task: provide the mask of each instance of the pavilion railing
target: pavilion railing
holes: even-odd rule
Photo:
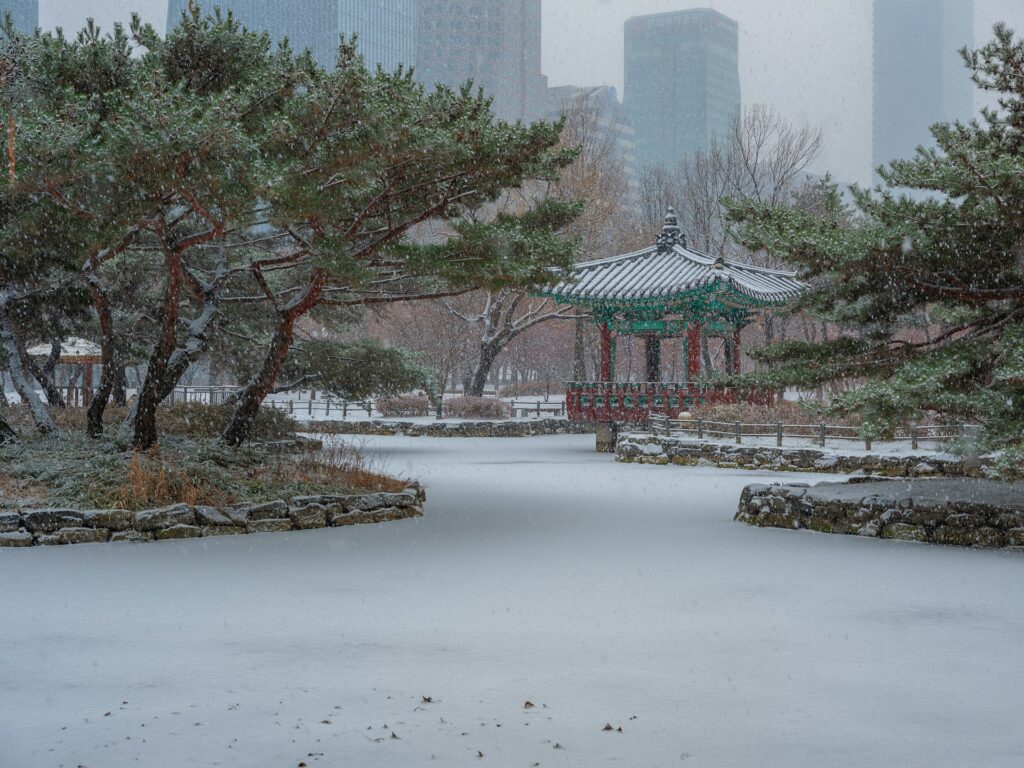
[[[772,405],[775,397],[774,392],[767,390],[736,388],[715,386],[702,382],[664,383],[656,382],[568,382],[566,394],[566,405],[570,420],[610,421],[632,423],[647,423],[649,414],[660,414],[671,417],[699,405],[708,405],[746,403],[758,405]]]
[[[743,437],[766,438],[774,437],[776,446],[782,446],[786,437],[810,440],[823,448],[829,440],[852,441],[863,441],[866,450],[872,450],[872,437],[863,435],[860,427],[832,424],[750,423],[700,419],[672,419],[665,415],[652,413],[648,420],[648,427],[652,434],[701,439],[734,439],[736,444],[742,444]],[[979,426],[963,424],[917,424],[899,428],[885,438],[885,442],[909,442],[912,449],[917,449],[923,441],[942,443],[958,439],[976,440]]]

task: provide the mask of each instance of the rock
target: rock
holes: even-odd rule
[[[914,466],[913,471],[914,476],[928,476],[936,474],[938,470],[934,465],[926,462],[920,462]]]
[[[135,514],[127,510],[119,509],[107,509],[105,510],[90,510],[82,513],[85,526],[93,528],[103,528],[113,531],[123,531],[131,529]]]
[[[316,504],[298,508],[291,508],[289,511],[289,517],[291,520],[294,528],[303,530],[308,529],[327,527],[328,515],[327,508],[322,505]]]
[[[80,512],[70,509],[31,509],[23,512],[21,516],[24,526],[30,531],[37,533],[51,533],[61,528],[76,527],[82,526],[83,517]]]
[[[362,513],[352,512],[345,509],[341,509],[328,515],[329,524],[332,526],[338,526],[351,525],[360,522],[359,518]]]
[[[944,526],[940,526],[933,531],[932,542],[950,545],[989,548],[1002,547],[1005,541],[1003,533],[993,528],[985,527],[974,529],[969,529]]]
[[[139,531],[154,531],[180,525],[193,526],[195,521],[194,507],[184,504],[177,504],[167,507],[141,511],[136,513],[134,528]]]
[[[879,536],[882,528],[881,522],[877,520],[870,520],[857,529],[856,534],[860,536],[871,537],[875,537]]]
[[[19,513],[15,511],[2,511],[0,514],[0,532],[13,532],[18,530],[21,526],[21,517]]]
[[[177,524],[166,528],[155,530],[154,535],[157,540],[170,540],[196,538],[202,536],[202,529],[197,526],[189,524]]]
[[[40,535],[37,540],[38,545],[60,545],[90,543],[102,543],[108,541],[109,533],[107,529],[76,527],[70,527],[61,529],[53,533]]]
[[[210,506],[195,506],[195,515],[198,524],[209,527],[238,525],[238,523],[230,517],[223,510]]]
[[[651,456],[658,456],[663,454],[664,452],[663,448],[657,444],[651,443],[643,446],[642,451],[644,455]]]
[[[23,547],[32,546],[33,542],[33,537],[31,533],[23,531],[14,531],[12,532],[4,532],[0,533],[0,548],[5,547]]]
[[[1005,545],[1015,547],[1024,547],[1024,527],[1011,529],[1005,533]]]
[[[113,532],[109,542],[121,542],[132,543],[150,541],[154,539],[154,535],[150,532],[141,532],[133,530],[126,530],[128,531]]]
[[[348,497],[345,502],[347,507],[354,510],[365,511],[386,507],[409,507],[416,503],[415,496],[403,493],[388,493],[381,492]]]
[[[249,533],[261,533],[284,532],[293,530],[292,520],[286,518],[251,520],[245,525]]]
[[[839,462],[837,457],[833,456],[825,456],[818,459],[813,462],[813,466],[815,469],[822,470],[832,469],[836,468]]]
[[[918,526],[897,522],[885,525],[881,533],[882,538],[889,539],[924,542],[927,538],[926,529],[922,526]]]
[[[223,525],[217,524],[203,527],[202,534],[204,537],[225,535],[231,535],[244,534],[248,533],[246,526],[232,525]]]
[[[241,519],[241,523],[245,523],[266,520],[281,519],[288,515],[288,506],[282,499],[269,502],[249,505],[244,505],[237,507],[230,511],[226,510],[233,519],[239,520],[229,513],[234,510],[240,515],[244,512],[245,517]]]

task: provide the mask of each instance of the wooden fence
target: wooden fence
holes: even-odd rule
[[[718,421],[699,419],[670,419],[664,415],[652,414],[649,419],[649,430],[656,435],[695,437],[700,440],[706,437],[719,439],[724,438],[735,439],[735,444],[742,444],[744,437],[774,437],[776,446],[782,447],[786,437],[812,440],[823,448],[828,440],[863,441],[867,451],[872,449],[872,438],[862,434],[859,427],[826,424],[750,423]],[[921,441],[947,441],[962,437],[972,437],[980,427],[973,425],[913,425],[895,430],[895,434],[885,437],[886,442],[909,442],[912,449],[917,449]]]

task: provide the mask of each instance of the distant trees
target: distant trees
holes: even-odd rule
[[[730,216],[742,226],[743,243],[799,266],[815,287],[800,303],[836,323],[857,329],[833,339],[776,344],[756,354],[773,366],[755,377],[774,386],[857,380],[863,384],[836,399],[837,409],[864,413],[869,428],[881,432],[928,409],[951,419],[976,419],[987,425],[989,444],[1020,447],[1024,425],[1024,157],[1024,44],[1003,25],[996,25],[994,41],[963,56],[977,86],[997,94],[999,109],[985,111],[978,122],[934,125],[932,131],[938,148],[919,150],[916,156],[879,169],[886,186],[873,191],[853,189],[857,219],[847,217],[834,188],[819,209],[808,211],[752,199],[734,204]],[[924,314],[943,323],[942,331],[914,335],[910,330]]]
[[[528,183],[554,179],[575,155],[559,146],[560,125],[542,122],[527,126],[494,121],[487,98],[467,88],[423,90],[406,71],[370,73],[349,42],[339,48],[338,67],[330,73],[284,47],[272,51],[268,36],[244,31],[230,15],[205,17],[192,10],[164,39],[138,20],[105,36],[90,24],[74,41],[55,35],[11,39],[0,61],[13,76],[0,83],[8,115],[18,115],[4,141],[4,155],[26,157],[0,188],[11,214],[7,252],[17,254],[18,273],[0,274],[0,329],[42,289],[57,290],[71,273],[76,291],[89,294],[94,314],[88,329],[100,340],[105,371],[89,409],[89,433],[101,434],[105,407],[121,376],[128,351],[145,355],[145,375],[126,426],[139,450],[156,444],[158,407],[191,365],[212,349],[231,349],[239,370],[248,372],[222,440],[234,446],[245,440],[260,404],[285,375],[326,382],[343,392],[356,392],[355,375],[406,382],[422,375],[411,359],[378,346],[346,342],[327,358],[322,340],[305,339],[294,356],[297,330],[307,321],[328,330],[354,321],[363,307],[456,294],[480,285],[497,291],[543,281],[574,258],[573,244],[557,234],[579,211],[570,199],[537,197],[491,221],[472,221],[467,214]],[[414,241],[409,234],[427,221],[450,221],[452,234],[439,242]],[[63,243],[50,276],[51,250],[19,248],[16,239],[36,238],[41,230]],[[33,388],[9,352],[8,367],[21,378],[31,406]],[[43,402],[32,407],[40,429],[52,428]],[[14,352],[18,344],[14,328],[1,339]]]

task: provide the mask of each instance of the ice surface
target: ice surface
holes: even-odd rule
[[[365,442],[392,471],[424,479],[429,495],[425,518],[372,526],[155,543],[1,550],[0,767],[239,766],[532,766],[878,766],[1019,766],[1024,752],[1023,555],[754,528],[730,521],[745,483],[827,477],[622,464],[594,453],[592,435],[517,439],[376,438]]]

